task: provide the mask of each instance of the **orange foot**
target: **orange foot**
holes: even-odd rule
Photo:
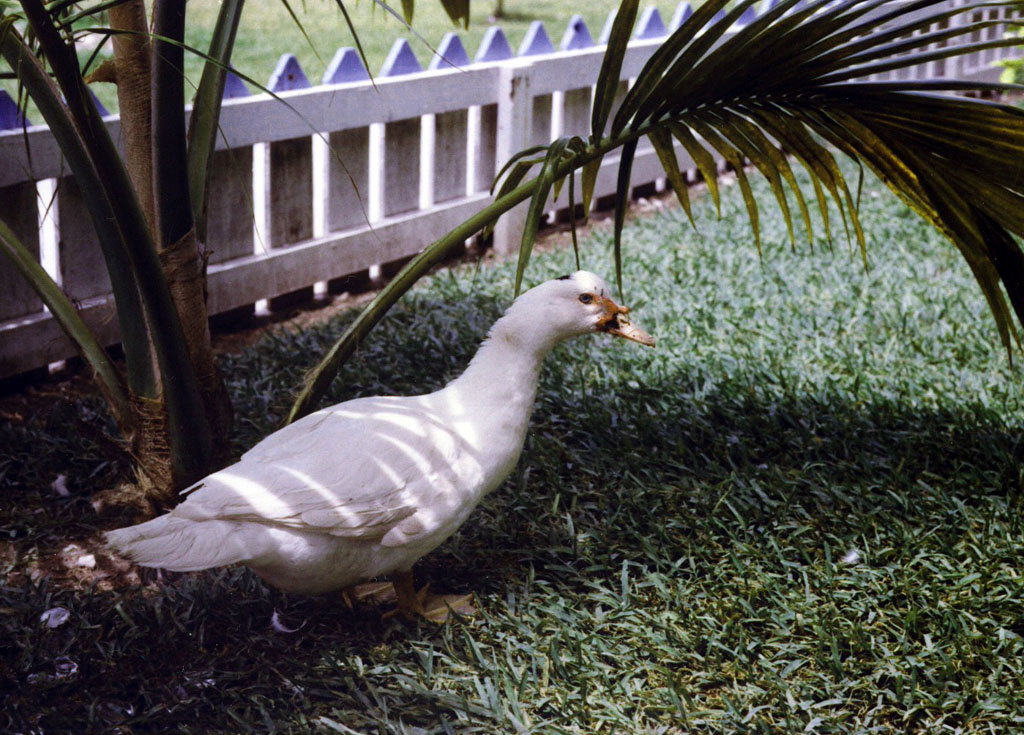
[[[445,622],[453,612],[462,615],[474,615],[473,594],[455,595],[429,595],[429,584],[419,590],[415,589],[412,572],[392,574],[393,582],[377,582],[360,584],[345,592],[348,603],[368,601],[374,604],[396,603],[396,608],[384,614],[384,618],[389,618],[397,614],[411,620],[420,617],[436,623]]]

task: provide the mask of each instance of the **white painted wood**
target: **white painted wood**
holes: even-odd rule
[[[271,143],[269,147],[270,169],[269,181],[270,221],[270,247],[276,247],[292,244],[312,238],[312,145],[310,136]]]
[[[109,293],[111,288],[109,277],[99,241],[77,183],[73,177],[64,177],[58,181],[56,206],[59,228],[58,253],[63,290],[75,300],[82,300]]]
[[[498,157],[498,104],[491,104],[478,107],[478,124],[476,128],[476,137],[477,143],[475,151],[476,155],[474,169],[474,191],[489,191],[497,171],[496,164]]]
[[[428,114],[421,117],[420,157],[419,208],[426,208],[431,206],[434,201],[435,155],[435,132],[436,115]]]
[[[388,123],[428,114],[463,109],[492,100],[500,64],[495,63],[464,70],[438,70],[392,78],[378,78],[375,83],[363,82],[321,86],[277,94],[288,106],[267,95],[224,101],[221,124],[224,131],[224,140],[218,139],[218,145],[247,145],[255,142],[311,135],[317,131],[332,132],[382,122]]]
[[[206,234],[204,246],[211,264],[253,254],[253,226],[255,211],[253,197],[253,148],[241,148],[214,152],[209,190],[209,198]]]
[[[225,101],[212,184],[209,233],[211,313],[221,312],[409,256],[483,206],[496,169],[512,154],[532,144],[549,142],[554,131],[589,135],[591,89],[600,68],[603,48],[595,47],[362,82],[328,85],[280,93],[287,106],[267,95]],[[79,194],[63,185],[49,217],[59,225],[58,275],[74,298],[83,300],[83,313],[106,341],[116,341],[116,324],[105,292],[109,289],[102,257]],[[35,249],[39,228],[28,225],[46,209],[37,198],[29,202],[7,192],[33,190],[37,181],[67,177],[66,165],[52,136],[43,125],[0,133],[0,216],[20,224]],[[74,353],[31,292],[18,294],[21,279],[9,280],[0,262],[0,377],[63,359]],[[912,78],[956,77],[985,80],[999,77],[991,61],[1020,55],[1019,49],[1003,49],[931,63],[911,71]],[[495,232],[495,247],[500,253],[518,249],[526,204],[507,214]],[[660,180],[663,171],[652,149],[642,145],[633,163],[631,188]],[[663,39],[631,42],[622,67],[623,80],[634,77]],[[597,178],[596,197],[616,192],[618,156],[606,158]],[[313,139],[322,130],[338,156],[319,141],[314,180]],[[115,116],[104,121],[115,141],[120,139],[120,122]],[[681,167],[694,179],[693,164],[678,147]],[[433,136],[423,135],[423,116],[431,116]],[[566,189],[553,207],[565,207]],[[1003,27],[990,30],[990,38],[1001,37]],[[222,164],[228,155],[236,160],[233,167]]]
[[[367,224],[369,196],[369,127],[364,127],[330,134],[330,148],[327,161],[327,184],[326,233],[349,229]]]
[[[420,204],[420,153],[421,119],[417,117],[386,124],[384,130],[383,208],[382,213],[385,217],[418,209]]]
[[[545,145],[554,140],[552,126],[552,94],[534,96],[533,100],[532,121],[532,131],[530,139],[530,145]]]
[[[266,295],[291,292],[309,283],[366,269],[372,262],[387,262],[414,254],[480,209],[489,198],[481,194],[466,199],[386,220],[371,227],[366,226],[292,246],[213,265],[208,269],[209,307],[211,315],[254,302]],[[0,322],[0,376],[17,374],[76,354],[50,315],[41,311],[27,316]],[[116,344],[119,335],[112,297],[105,296],[86,300],[80,304],[80,313],[104,345]]]
[[[52,178],[36,182],[37,197],[40,209],[38,218],[39,226],[38,232],[40,252],[40,262],[44,269],[58,285],[63,285],[63,275],[61,271],[61,264],[58,239],[58,209],[56,201],[57,193],[57,181]]]
[[[0,131],[0,188],[24,181],[52,178],[59,178],[69,173],[67,165],[53,136],[46,125],[34,125],[23,131],[19,129]],[[117,144],[120,137],[120,123],[117,116],[104,119],[108,132]]]
[[[497,138],[494,163],[500,168],[516,153],[527,147],[533,132],[532,118],[534,96],[531,86],[530,63],[525,59],[503,66],[497,113]],[[506,254],[513,252],[519,247],[528,209],[528,202],[523,202],[502,216],[495,227],[493,247],[497,253]]]
[[[32,181],[0,189],[0,217],[38,261],[40,254],[38,231],[38,211],[36,186]],[[0,258],[0,319],[10,319],[42,311],[43,305],[32,289],[6,258]]]
[[[415,254],[480,209],[490,198],[484,194],[478,195],[389,218],[373,224],[331,234],[289,247],[274,249],[265,254],[211,266],[208,272],[209,306],[211,313],[225,311],[242,304],[250,303],[261,296],[289,292],[306,284],[361,271],[376,263],[385,263]]]
[[[312,180],[313,176],[312,137],[304,137],[269,143],[269,219],[270,245],[272,249],[310,240],[313,236]],[[319,279],[314,278],[296,290],[268,300],[267,306],[271,311],[283,309],[313,298],[312,284]]]
[[[14,375],[77,355],[76,351],[48,312],[40,311],[22,318],[0,322],[0,376]],[[80,314],[103,345],[115,344],[119,338],[117,319],[112,297],[106,296],[88,300],[78,305]]]
[[[585,138],[590,135],[591,118],[592,89],[587,87],[568,90],[564,93],[562,102],[563,106],[561,129],[558,135],[563,136],[579,135]]]
[[[432,202],[442,202],[466,195],[467,186],[468,110],[459,110],[436,115],[434,119],[433,178]]]

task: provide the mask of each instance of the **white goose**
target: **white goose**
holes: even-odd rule
[[[455,532],[483,497],[508,477],[521,454],[544,356],[562,339],[603,331],[653,347],[654,339],[624,318],[628,311],[611,300],[607,284],[595,274],[581,271],[540,285],[521,295],[495,324],[463,374],[438,392],[410,397],[371,397],[354,399],[314,413],[264,438],[235,464],[210,475],[188,489],[188,498],[168,514],[138,525],[108,532],[106,542],[140,565],[186,572],[242,562],[270,584],[288,592],[317,593],[347,588],[367,579],[387,575],[393,580],[400,612],[443,619],[450,599],[436,598],[432,606],[413,588],[412,565]]]

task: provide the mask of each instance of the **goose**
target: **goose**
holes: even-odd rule
[[[138,565],[184,572],[236,564],[246,565],[267,583],[286,592],[313,594],[344,590],[371,578],[386,577],[392,580],[398,613],[440,620],[469,597],[430,597],[414,588],[412,566],[454,533],[480,501],[511,473],[522,451],[544,357],[562,340],[599,331],[653,347],[655,339],[627,319],[628,309],[611,300],[607,283],[594,273],[580,271],[536,286],[519,296],[492,328],[463,373],[440,390],[424,395],[355,398],[313,413],[267,436],[232,465],[213,473],[183,491],[187,498],[171,511],[148,522],[107,532],[107,544]]]

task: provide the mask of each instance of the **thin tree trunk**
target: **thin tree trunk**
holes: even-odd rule
[[[123,4],[112,6],[109,11],[110,27],[121,32],[113,36],[113,66],[119,106],[125,165],[151,234],[156,235],[156,212],[153,185],[153,142],[151,84],[152,48],[148,26],[145,0],[130,0]],[[132,395],[135,428],[130,441],[132,455],[136,458],[137,481],[141,495],[134,490],[124,487],[115,489],[108,499],[120,504],[127,503],[152,513],[161,506],[173,504],[174,476],[168,442],[168,417],[158,376],[157,383],[147,395]]]
[[[112,6],[109,11],[111,29],[125,32],[113,35],[114,65],[126,165],[151,232],[155,232],[155,215],[153,187],[151,104],[151,48],[144,0],[131,0],[123,4]]]

